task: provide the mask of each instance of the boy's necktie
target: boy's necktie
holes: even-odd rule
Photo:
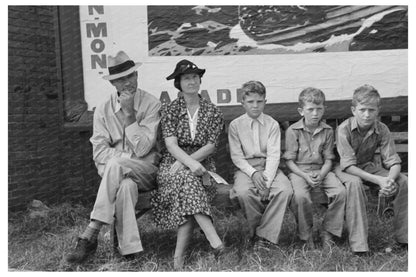
[[[260,147],[260,143],[259,132],[260,132],[259,127],[260,124],[258,120],[256,119],[254,119],[252,125],[253,135],[254,145],[254,149],[256,153],[261,153]]]

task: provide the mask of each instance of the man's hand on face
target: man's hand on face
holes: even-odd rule
[[[121,108],[126,117],[130,116],[134,116],[134,105],[133,107],[134,101],[134,94],[133,94],[128,91],[122,91],[121,90],[120,95],[118,98],[119,102],[120,102]]]

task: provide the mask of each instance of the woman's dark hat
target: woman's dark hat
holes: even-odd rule
[[[192,73],[196,73],[201,77],[202,77],[206,70],[198,68],[195,64],[185,59],[178,62],[175,69],[173,73],[167,77],[165,78],[168,80],[174,79],[180,75],[185,74]]]

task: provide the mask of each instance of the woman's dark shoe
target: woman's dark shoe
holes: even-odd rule
[[[183,256],[179,257],[174,257],[174,270],[177,271],[182,271],[184,267],[184,265],[185,257]]]
[[[74,250],[65,257],[66,261],[70,263],[81,263],[86,260],[87,257],[95,253],[97,246],[98,245],[97,240],[93,241],[90,241],[84,238],[78,238],[78,241],[76,246]]]
[[[227,249],[224,244],[221,244],[221,245],[216,248],[215,248],[212,250],[215,258],[217,260],[226,253]]]

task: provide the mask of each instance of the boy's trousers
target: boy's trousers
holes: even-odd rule
[[[333,172],[329,172],[320,185],[328,199],[328,207],[322,223],[322,229],[338,237],[342,236],[343,225],[345,212],[346,192],[345,188]],[[291,172],[288,176],[292,184],[294,192],[294,195],[290,205],[291,209],[295,216],[298,226],[298,235],[301,240],[308,240],[312,234],[313,226],[313,203],[311,197],[310,191],[312,188],[307,183],[305,179]],[[319,173],[320,164],[316,166],[310,165],[304,166],[298,165],[300,169],[306,172],[311,172],[315,171]]]
[[[338,164],[335,169],[335,173],[337,176],[345,186],[347,191],[346,214],[346,226],[349,232],[349,241],[352,252],[369,251],[368,242],[368,223],[366,205],[367,199],[363,185],[363,181],[357,176],[352,175],[342,171]],[[408,243],[408,178],[404,174],[400,174],[396,181],[399,186],[397,195],[395,196],[394,205],[394,221],[393,219],[394,236],[397,242],[402,243]],[[376,166],[371,162],[359,167],[363,170],[369,173],[387,177],[389,172],[388,170]]]
[[[249,225],[250,236],[252,237],[256,235],[273,243],[277,243],[281,229],[285,212],[293,194],[293,191],[289,179],[284,175],[282,171],[278,169],[275,178],[271,184],[269,197],[270,201],[262,202],[260,195],[257,191],[257,189],[249,176],[241,171],[237,170],[234,177],[234,185],[230,192],[230,199],[238,199],[240,206],[244,212]],[[265,164],[265,159],[261,158],[247,160],[256,170],[264,170]]]
[[[90,218],[107,224],[111,224],[115,218],[115,224],[119,245],[119,250],[122,255],[126,255],[142,251],[143,250],[135,214],[135,207],[138,197],[138,191],[142,192],[151,190],[155,188],[155,180],[157,167],[149,162],[137,159],[114,157],[107,162],[98,191],[94,207]]]

